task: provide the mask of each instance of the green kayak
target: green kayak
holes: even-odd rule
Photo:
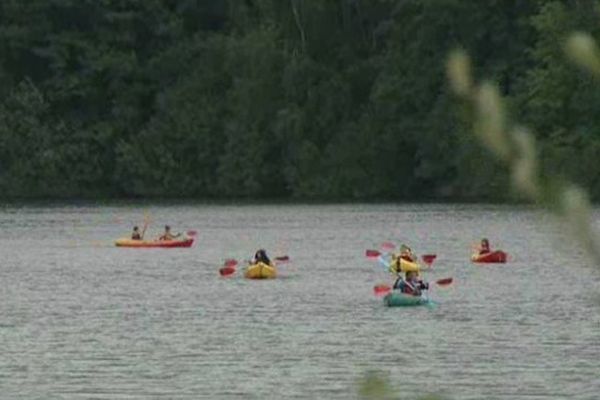
[[[387,295],[383,298],[384,304],[389,307],[417,306],[426,305],[433,303],[428,299],[423,297],[410,295],[398,292],[392,292]]]

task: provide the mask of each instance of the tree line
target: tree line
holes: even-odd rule
[[[507,175],[467,132],[472,129],[448,87],[443,66],[449,51],[460,46],[472,56],[476,76],[492,79],[507,98],[513,115],[536,132],[544,169],[555,176],[565,176],[589,187],[594,198],[600,198],[600,91],[591,78],[564,59],[563,42],[572,30],[582,30],[600,39],[600,2],[585,0],[183,0],[3,0],[0,4],[0,197],[51,198],[86,197],[283,198],[353,200],[456,200],[483,199],[508,200]]]

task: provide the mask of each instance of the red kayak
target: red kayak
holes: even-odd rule
[[[493,252],[482,254],[474,254],[471,258],[472,262],[479,263],[506,263],[508,255],[504,251],[498,250]]]

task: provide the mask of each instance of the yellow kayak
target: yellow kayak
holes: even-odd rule
[[[252,279],[269,279],[276,278],[277,273],[276,268],[274,264],[268,265],[264,263],[260,262],[259,263],[248,266],[245,272],[245,278]]]

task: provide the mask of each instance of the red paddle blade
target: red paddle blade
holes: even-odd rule
[[[226,266],[219,269],[219,272],[221,276],[226,277],[231,275],[235,273],[236,271],[236,269],[232,266]]]
[[[389,242],[383,242],[381,245],[381,249],[386,250],[392,250],[396,247],[395,246],[393,243]]]
[[[187,236],[188,236],[192,237],[197,235],[197,231],[195,230],[190,230],[186,232]]]
[[[238,263],[238,261],[234,259],[226,259],[224,263],[224,267],[233,267],[237,265]]]
[[[379,251],[375,250],[366,250],[365,255],[367,256],[365,257],[376,258],[378,257],[382,254]]]
[[[426,264],[431,265],[434,261],[436,259],[437,255],[433,254],[428,254],[426,255],[422,255],[422,259]]]
[[[287,256],[283,256],[275,257],[275,260],[281,262],[286,262],[290,260],[289,256],[285,255]]]
[[[437,282],[435,283],[441,286],[445,286],[449,285],[453,283],[453,279],[451,276],[450,278],[446,278],[435,281]]]
[[[382,296],[390,292],[391,291],[391,287],[389,285],[383,284],[379,284],[375,286],[374,287],[374,294],[377,296]]]

